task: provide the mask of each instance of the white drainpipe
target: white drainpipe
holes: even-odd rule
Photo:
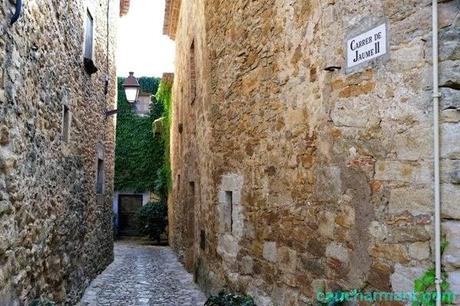
[[[438,58],[438,5],[437,0],[432,0],[432,35],[433,39],[432,43],[433,69],[433,114],[434,150],[434,207],[435,211],[434,216],[435,220],[435,261],[436,291],[437,295],[436,302],[436,306],[441,306],[441,284],[442,280],[441,273],[441,218],[440,195],[440,147],[439,124],[439,101],[440,95],[439,91]]]

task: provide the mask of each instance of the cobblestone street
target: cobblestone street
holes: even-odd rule
[[[148,246],[137,244],[133,242],[116,242],[115,247],[115,260],[104,272],[95,279],[87,289],[79,305],[84,306],[140,306],[153,305],[157,306],[192,305],[203,305],[205,301],[205,296],[193,282],[192,275],[186,272],[169,247]]]

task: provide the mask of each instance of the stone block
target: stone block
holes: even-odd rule
[[[342,184],[340,176],[341,174],[340,168],[332,166],[331,167],[325,166],[327,167],[319,167],[318,171],[316,174],[317,181],[316,186],[316,193],[319,200],[326,200],[334,198],[339,196],[342,192]]]
[[[453,184],[457,185],[460,184],[460,160],[442,160],[441,163],[441,182],[444,184]]]
[[[460,60],[460,46],[458,43],[458,37],[460,37],[460,26],[451,27],[440,30],[439,37],[439,51],[440,61],[456,60]]]
[[[391,268],[389,266],[379,263],[374,263],[370,268],[368,279],[369,284],[374,288],[383,291],[390,291],[390,277],[392,272],[393,272]]]
[[[5,200],[1,200],[3,201],[0,201],[0,217],[4,214],[10,212],[12,210],[12,206],[10,202]]]
[[[320,239],[313,238],[309,240],[307,244],[307,251],[314,256],[319,258],[324,256],[326,247],[325,248],[325,243],[323,239],[320,240]]]
[[[460,295],[460,271],[454,271],[456,272],[452,272],[448,273],[448,281],[450,285],[450,288],[449,288],[452,292],[456,294],[456,303],[458,303],[460,298],[459,293]]]
[[[1,88],[0,89],[0,103],[6,103],[6,99],[5,90]]]
[[[459,144],[460,140],[460,124],[441,124],[440,134],[441,138],[440,142],[441,148],[440,147],[441,153],[441,157],[445,158],[454,159],[460,159],[460,148]],[[460,71],[460,66],[459,69]]]
[[[460,168],[459,170],[455,170],[449,173],[450,181],[452,184],[456,184],[456,185],[460,184]]]
[[[388,230],[386,225],[382,223],[380,223],[376,221],[372,221],[369,226],[369,231],[370,235],[376,239],[378,241],[384,241],[388,236]]]
[[[355,223],[355,212],[353,207],[346,205],[341,205],[340,212],[335,219],[335,223],[343,227],[347,228],[351,228]]]
[[[388,235],[385,240],[386,242],[391,243],[409,243],[423,241],[427,241],[431,239],[431,233],[428,229],[432,230],[432,227],[421,224],[417,224],[407,223],[405,224],[388,226]]]
[[[333,239],[334,235],[335,225],[336,227],[335,220],[335,216],[332,212],[326,211],[324,211],[318,215],[317,223],[318,225],[318,233],[322,235],[323,237],[327,237]]]
[[[392,181],[396,181],[408,183],[426,184],[431,182],[431,171],[429,163],[416,163],[396,161],[380,160],[376,162],[375,173],[375,180]]]
[[[391,23],[391,32],[390,41],[391,45],[396,45],[404,43],[408,43],[414,40],[418,37],[428,34],[431,23],[430,24],[431,10],[429,6],[412,6],[413,9],[417,9],[415,13],[410,14],[410,10],[406,11],[400,7],[401,2],[393,1],[385,1],[385,5],[389,7],[392,6],[392,10],[397,10],[400,12],[391,17],[397,19]],[[407,16],[403,17],[402,16],[407,14]]]
[[[402,188],[396,188],[391,190],[389,204],[389,214],[400,214],[407,211],[413,215],[428,214],[432,212],[432,200],[433,192],[431,188],[421,188],[417,189],[412,187],[406,187]]]
[[[297,265],[297,252],[294,250],[290,248],[286,247],[283,246],[278,249],[277,254],[278,265],[280,269],[291,272],[295,272]]]
[[[448,246],[443,255],[443,259],[444,263],[454,268],[460,268],[460,222],[452,221],[447,221],[442,224],[442,228],[448,242]]]
[[[460,109],[446,109],[448,110],[443,110],[441,113],[441,119],[443,123],[459,123],[460,121]]]
[[[272,300],[275,306],[276,305],[298,305],[298,291],[293,290],[288,287],[275,287],[272,292]]]
[[[335,126],[340,127],[362,127],[360,128],[371,126],[379,121],[379,114],[373,111],[374,107],[375,107],[372,101],[362,97],[358,97],[360,98],[350,99],[350,98],[337,101],[334,108],[331,113],[331,117],[333,121]]]
[[[418,67],[416,66],[421,66],[424,60],[424,46],[422,41],[415,42],[411,42],[407,47],[402,47],[397,49],[393,51],[391,65],[393,69],[397,70],[401,69],[406,70],[412,69]]]
[[[336,243],[337,242],[333,242],[329,244],[328,244],[326,248],[326,255],[327,257],[331,257],[337,259],[343,263],[347,265],[349,262],[349,250],[340,244]]]
[[[438,21],[440,30],[441,29],[446,28],[452,26],[457,19],[458,21],[458,11],[460,10],[460,6],[458,2],[456,1],[444,1],[446,2],[439,3],[438,12],[438,16],[439,20]]]
[[[425,271],[425,269],[421,267],[407,267],[400,264],[396,264],[394,268],[394,273],[390,276],[391,284],[392,288],[394,292],[413,292],[414,280],[422,276]]]
[[[265,286],[264,285],[260,279],[256,279],[255,281],[249,284],[247,291],[247,293],[253,297],[256,305],[265,306],[275,306],[272,302],[271,298],[269,296],[266,292],[266,291],[260,288]]]
[[[440,63],[439,68],[440,75],[439,84],[442,87],[447,87],[455,89],[460,89],[460,61],[445,61]]]
[[[432,157],[432,145],[433,141],[431,136],[432,134],[432,127],[427,127],[415,126],[412,128],[408,129],[401,133],[399,133],[394,136],[395,148],[396,153],[399,160],[416,161],[420,159],[427,159]]]
[[[424,260],[429,258],[430,256],[430,246],[429,242],[416,242],[409,245],[409,253],[412,258],[418,260]]]
[[[322,263],[321,259],[312,259],[310,254],[303,254],[299,257],[302,263],[305,270],[310,273],[315,277],[320,277],[324,276],[325,270],[322,264]]]
[[[460,90],[458,90],[450,88],[441,88],[440,91],[442,96],[440,100],[440,106],[441,110],[452,109],[460,110]]]
[[[9,142],[10,135],[9,134],[9,128],[5,125],[0,125],[0,145],[4,146],[8,144]]]
[[[19,299],[16,295],[14,290],[11,285],[11,284],[4,283],[5,285],[4,287],[0,287],[0,305],[16,306],[20,306],[22,304]]]
[[[235,260],[239,249],[238,244],[235,238],[231,235],[227,234],[224,234],[219,237],[218,242],[217,252],[225,259],[223,260],[228,260],[232,261]]]
[[[10,151],[6,149],[0,149],[0,170],[7,174],[9,172],[15,167],[16,163],[16,156]]]
[[[447,184],[443,184],[441,187],[441,203],[442,215],[444,218],[455,219],[460,220],[460,185]]]
[[[376,258],[380,258],[378,259],[384,258],[388,260],[400,263],[405,263],[409,262],[409,257],[405,246],[397,244],[387,244],[379,243],[370,248],[369,252],[372,257]]]
[[[252,257],[248,256],[244,256],[241,261],[241,272],[244,274],[252,274],[253,272],[253,267],[254,265]]]
[[[265,241],[263,247],[263,258],[264,258],[269,261],[275,263],[277,260],[278,254],[277,249],[276,242],[270,241]]]

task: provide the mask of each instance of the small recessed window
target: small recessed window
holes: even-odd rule
[[[191,196],[192,201],[194,201],[195,195],[195,182],[191,181],[190,183],[189,181],[190,198]]]
[[[100,158],[98,158],[97,165],[96,185],[96,193],[98,194],[102,194],[104,190],[104,160]]]
[[[228,232],[232,233],[233,229],[233,192],[231,191],[226,191],[225,194],[225,231]]]
[[[201,250],[205,250],[206,246],[206,237],[205,232],[206,231],[202,230],[200,232],[200,246]]]
[[[95,66],[94,55],[94,19],[90,11],[87,9],[85,20],[85,25],[84,48],[84,59],[83,61],[86,72],[91,75],[97,72],[98,68]]]
[[[190,89],[191,101],[192,105],[195,100],[196,96],[196,66],[195,43],[193,40],[190,49]]]
[[[63,108],[62,128],[63,140],[64,142],[68,142],[70,138],[70,133],[71,117],[71,113],[69,107],[66,105],[64,105]]]
[[[84,57],[87,59],[92,59],[93,57],[93,43],[94,25],[94,21],[92,16],[89,10],[87,10],[85,26],[85,42]]]

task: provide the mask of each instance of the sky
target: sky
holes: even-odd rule
[[[144,76],[150,76],[161,77],[164,72],[174,72],[175,43],[163,34],[163,25],[165,0],[131,0],[128,14],[120,18],[118,26],[117,59],[117,76],[128,76],[129,72],[133,71],[137,77]]]

